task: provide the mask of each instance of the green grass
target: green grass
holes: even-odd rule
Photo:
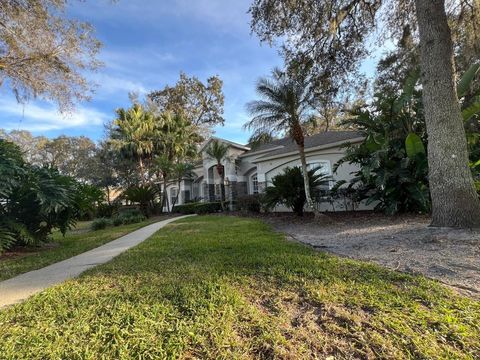
[[[480,304],[474,300],[456,295],[450,290],[433,281],[386,270],[381,267],[328,255],[286,240],[257,220],[215,216],[183,219],[167,226],[147,241],[121,255],[109,263],[89,271],[81,277],[46,291],[21,304],[2,310],[0,317],[0,359],[227,359],[280,359],[325,358],[332,355],[336,359],[476,359],[480,358]]]
[[[0,257],[0,281],[7,279],[22,273],[37,269],[68,258],[89,250],[120,237],[130,232],[159,219],[150,219],[141,223],[125,225],[117,227],[111,227],[103,230],[95,231],[89,231],[91,221],[79,222],[74,230],[67,232],[65,237],[58,231],[54,232],[52,236],[52,242],[43,247],[27,249],[9,256]]]

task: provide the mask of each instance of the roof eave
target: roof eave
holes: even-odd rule
[[[266,153],[273,151],[278,150],[284,147],[285,146],[276,146],[271,148],[257,151],[253,151],[242,154],[238,157],[244,157],[253,156]]]
[[[332,143],[316,146],[308,148],[305,148],[305,154],[309,153],[313,151],[326,149],[334,147],[345,144],[346,143],[357,143],[363,141],[364,137],[358,137],[356,138],[348,139],[339,141]],[[260,158],[256,158],[254,162],[258,162],[276,159],[289,156],[294,155],[298,153],[298,151],[290,151],[290,152],[274,155],[268,156],[268,155]]]

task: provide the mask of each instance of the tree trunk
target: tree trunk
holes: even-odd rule
[[[305,193],[306,197],[307,206],[314,212],[315,217],[319,216],[320,214],[315,205],[312,199],[308,173],[308,168],[304,149],[304,145],[298,145],[299,153],[300,157],[303,176]]]
[[[174,200],[172,204],[172,207],[170,212],[173,212],[173,209],[176,204],[177,206],[178,200],[179,202],[180,191],[181,183],[181,179],[180,180],[177,184],[178,184],[178,191]]]
[[[308,174],[308,170],[305,153],[304,142],[304,136],[303,131],[299,123],[295,122],[293,126],[292,133],[293,138],[297,145],[299,152],[304,182],[304,186],[306,198],[307,205],[313,212],[316,218],[322,215],[318,210],[315,205],[312,199],[311,194],[310,183]]]
[[[480,226],[480,202],[474,186],[473,178],[468,165],[468,154],[466,138],[460,107],[456,90],[452,39],[446,16],[444,0],[431,1],[427,0],[415,0],[416,10],[420,36],[420,61],[422,73],[423,95],[423,101],[428,139],[429,182],[432,200],[432,226],[471,228]]]
[[[165,211],[169,212],[168,206],[168,202],[167,185],[167,180],[165,174],[162,174],[163,178],[164,176],[163,183],[163,188],[162,205],[162,212],[165,206],[166,208],[167,206],[167,210]]]
[[[221,204],[222,210],[225,210],[224,206],[225,198],[225,169],[223,165],[219,162],[217,165],[217,171],[220,177],[221,181],[220,187],[221,197]]]
[[[111,205],[110,192],[109,186],[107,186],[109,185],[105,186],[107,195],[107,201],[108,205]]]
[[[142,186],[144,183],[144,166],[142,158],[140,156],[139,161],[140,175],[140,179]]]

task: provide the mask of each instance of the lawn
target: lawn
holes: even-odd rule
[[[37,269],[82,253],[113,240],[159,219],[152,218],[141,223],[110,227],[106,229],[97,231],[90,231],[89,227],[92,222],[79,222],[74,230],[67,232],[65,237],[58,231],[54,232],[52,236],[52,242],[41,247],[24,249],[14,253],[8,253],[0,257],[0,281],[7,279],[22,273]]]
[[[191,359],[272,358],[291,359],[314,358],[357,359],[383,358],[392,359],[480,359],[480,303],[468,298],[457,296],[450,290],[433,281],[387,270],[378,266],[328,255],[286,240],[260,221],[252,219],[215,216],[203,216],[180,220],[167,226],[145,242],[121,255],[109,263],[90,270],[81,277],[46,291],[21,304],[0,311],[0,359]]]

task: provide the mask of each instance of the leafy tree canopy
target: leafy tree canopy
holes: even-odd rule
[[[0,86],[6,84],[12,89],[16,96],[18,101],[26,101],[31,98],[39,96],[57,103],[60,110],[65,111],[72,110],[75,102],[88,99],[92,91],[92,87],[84,76],[85,70],[95,70],[102,64],[96,59],[101,43],[93,37],[93,28],[87,23],[77,21],[66,16],[65,11],[67,0],[1,0],[0,5]]]
[[[151,92],[148,96],[160,112],[168,111],[183,116],[196,126],[207,127],[211,127],[224,124],[223,112],[224,102],[224,96],[222,91],[223,81],[217,76],[212,76],[204,83],[194,76],[190,77],[181,71],[179,81],[173,86],[166,86],[164,89]]]

